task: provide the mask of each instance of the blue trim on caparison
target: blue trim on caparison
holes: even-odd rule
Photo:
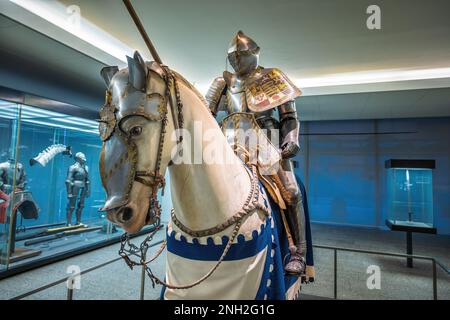
[[[194,238],[190,244],[182,234],[179,241],[175,239],[175,233],[173,230],[167,237],[167,250],[173,254],[187,259],[203,261],[218,261],[222,254],[229,239],[229,236],[222,236],[222,245],[216,245],[212,237],[207,237],[207,244],[200,244],[198,239]],[[227,254],[224,259],[224,261],[240,260],[254,256],[263,250],[267,245],[271,243],[271,236],[270,219],[266,218],[264,223],[260,227],[261,229],[259,234],[257,230],[253,230],[252,235],[252,239],[246,241],[245,237],[241,234],[237,236],[237,243],[232,244]],[[264,205],[271,213],[271,208],[265,197],[263,197]],[[265,189],[259,181],[259,186],[261,194],[267,195]]]
[[[226,235],[222,237],[222,244],[220,245],[215,244],[212,237],[207,237],[207,244],[200,244],[198,239],[194,238],[192,243],[187,242],[186,238],[181,234],[180,240],[175,240],[175,233],[173,230],[167,238],[167,251],[173,254],[187,259],[203,261],[218,261],[224,250],[229,239]],[[245,241],[245,237],[241,234],[237,236],[237,243],[232,244],[227,254],[224,259],[224,261],[228,261],[239,260],[255,256],[265,248],[269,244],[271,240],[270,219],[266,218],[266,223],[261,225],[261,231],[259,235],[257,230],[252,231],[252,239]]]
[[[271,285],[268,291],[268,300],[285,300],[287,290],[296,282],[296,278],[291,276],[285,275],[284,270],[283,258],[289,251],[289,247],[286,232],[282,221],[280,209],[270,197],[269,200],[272,207],[272,215],[274,222],[273,232],[275,240],[274,247],[275,253],[273,258],[274,270],[271,275]]]
[[[305,187],[302,181],[298,175],[295,175],[298,185],[299,185],[303,200],[303,205],[305,217],[305,231],[307,248],[306,257],[306,262],[308,266],[314,266],[313,249],[312,242],[312,238],[310,222],[309,208],[308,206],[307,195]]]
[[[268,244],[267,249],[264,267],[260,282],[260,284],[256,295],[255,300],[264,300],[265,295],[269,296],[270,291],[269,293],[270,288],[267,287],[267,282],[270,278],[272,282],[270,268],[271,265],[273,265],[273,259],[271,256],[271,252],[276,246],[275,242],[272,239],[273,234],[273,230],[271,226],[271,221],[269,223],[269,227],[271,235],[271,239],[270,244]],[[269,220],[273,219],[272,218],[271,216],[268,220]]]

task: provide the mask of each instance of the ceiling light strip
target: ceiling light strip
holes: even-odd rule
[[[84,41],[121,61],[126,62],[126,55],[132,55],[134,50],[119,40],[95,25],[83,17],[82,14],[78,17],[73,16],[74,13],[68,12],[69,7],[57,1],[39,0],[8,0],[11,2],[36,15]]]
[[[375,71],[358,72],[333,74],[320,77],[304,78],[298,79],[294,82],[301,88],[310,88],[332,86],[367,84],[403,81],[426,80],[435,79],[450,78],[450,68],[434,68],[432,69],[419,69],[415,70],[403,69],[398,69]]]

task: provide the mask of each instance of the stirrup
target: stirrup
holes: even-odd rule
[[[293,262],[296,261],[301,265],[300,269],[302,269],[298,272],[293,271],[289,270],[286,270],[287,267],[291,261],[291,257],[292,257],[291,255],[289,261],[286,265],[285,263],[284,270],[285,274],[298,277],[304,277],[306,274],[306,260],[303,256],[299,256],[294,258]],[[285,257],[286,258],[288,255]]]

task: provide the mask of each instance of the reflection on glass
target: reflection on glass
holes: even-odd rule
[[[395,224],[401,224],[414,226],[433,227],[432,176],[432,169],[406,168],[390,168],[388,171],[388,190],[390,207],[389,212],[389,219]]]

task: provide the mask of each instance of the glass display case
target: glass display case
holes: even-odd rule
[[[419,229],[433,228],[433,193],[432,170],[435,166],[434,160],[409,160],[391,159],[386,162],[387,174],[389,210],[387,220],[389,225],[409,227],[415,229],[411,231],[420,232]]]
[[[88,247],[109,243],[113,240],[118,241],[123,231],[111,224],[98,210],[104,202],[105,198],[98,167],[101,143],[98,133],[98,125],[96,121],[34,107],[0,100],[0,276],[3,271],[42,261],[77,252]]]

